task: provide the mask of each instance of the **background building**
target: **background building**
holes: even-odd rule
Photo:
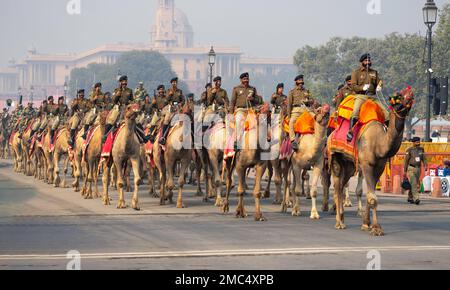
[[[199,94],[209,78],[208,53],[211,46],[194,47],[194,32],[187,17],[180,9],[176,8],[174,0],[160,0],[156,15],[156,19],[151,31],[151,39],[147,44],[126,43],[106,44],[88,51],[75,54],[43,54],[33,47],[29,49],[25,57],[18,62],[12,60],[8,67],[0,69],[0,100],[17,97],[20,86],[23,96],[29,96],[33,87],[36,101],[48,95],[63,95],[63,84],[69,80],[71,70],[75,68],[84,68],[91,63],[114,64],[122,53],[134,50],[156,50],[165,56],[170,62],[173,70],[189,87],[190,91]],[[222,76],[227,85],[235,84],[237,76],[244,71],[248,71],[263,80],[266,75],[270,78],[282,72],[288,71],[295,72],[296,68],[293,64],[293,60],[289,58],[282,59],[244,58],[239,47],[215,47],[214,48],[217,55],[213,74]]]

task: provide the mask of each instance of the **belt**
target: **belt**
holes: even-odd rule
[[[415,168],[421,168],[420,164],[419,166],[416,166],[409,164],[408,166]]]

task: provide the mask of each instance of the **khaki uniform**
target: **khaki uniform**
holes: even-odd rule
[[[58,129],[59,127],[64,125],[66,121],[66,117],[68,112],[68,108],[67,105],[63,104],[58,106],[58,109],[55,116],[52,124],[51,129],[54,130]]]
[[[120,89],[122,88],[117,88],[114,92],[113,97],[113,101],[115,105],[108,115],[106,124],[107,123],[109,125],[113,125],[119,122],[123,119],[123,114],[126,106],[133,102],[133,93],[131,89],[127,88],[124,90]]]
[[[181,109],[181,106],[184,104],[185,100],[182,90],[178,89],[174,90],[173,88],[169,88],[167,92],[167,96],[168,105],[166,105],[163,109],[161,113],[162,118],[164,119],[163,124],[166,125],[170,125],[171,120],[173,116],[173,115],[178,112],[175,112],[173,107],[174,103],[177,103],[178,109]]]
[[[83,117],[85,117],[84,115],[92,109],[92,103],[88,100],[84,98],[77,98],[79,99],[75,99],[72,103],[72,107],[73,115],[70,121],[70,130],[74,130],[78,129],[81,124],[82,126]],[[91,120],[87,120],[88,123]],[[79,108],[75,108],[75,106],[77,107]],[[85,121],[86,123],[86,118]]]
[[[152,104],[153,109],[152,118],[150,123],[150,127],[155,127],[158,125],[159,125],[161,119],[162,111],[166,105],[166,99],[165,95],[159,96],[161,95],[158,95],[153,97]]]
[[[250,86],[246,87],[242,84],[237,86],[233,89],[231,102],[230,107],[230,112],[231,114],[235,113],[236,133],[237,137],[241,136],[244,131],[244,123],[249,109],[254,107],[258,104],[257,91],[255,87]],[[252,101],[248,101],[249,97],[254,99]]]
[[[342,88],[338,91],[336,96],[334,100],[334,104],[336,108],[338,108],[340,104],[344,99],[350,95],[355,95],[355,94],[351,87],[347,84],[345,84],[343,88]]]
[[[351,118],[359,118],[360,109],[362,105],[366,100],[370,99],[379,105],[383,112],[387,121],[389,118],[389,113],[382,103],[379,100],[376,95],[376,89],[380,81],[377,71],[370,68],[368,69],[361,66],[361,67],[353,71],[352,76],[350,89],[356,94],[355,99],[354,108],[352,113]],[[366,93],[363,89],[363,87],[369,83],[369,87]]]
[[[415,201],[419,200],[419,195],[418,188],[420,185],[421,169],[422,161],[426,167],[428,162],[426,161],[424,148],[419,146],[420,147],[412,147],[406,150],[406,155],[404,165],[404,172],[406,173],[411,184],[411,189],[410,193],[409,198],[411,198]]]
[[[288,97],[287,110],[288,116],[290,120],[289,125],[289,136],[291,141],[295,141],[295,129],[294,127],[297,120],[305,111],[310,111],[307,106],[311,100],[310,93],[308,90],[301,86],[297,86],[290,91]]]
[[[281,94],[273,93],[271,97],[271,101],[272,105],[276,108],[280,108],[284,106],[287,98],[287,96],[283,94],[279,95]]]

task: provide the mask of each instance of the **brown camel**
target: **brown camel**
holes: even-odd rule
[[[384,233],[378,221],[377,213],[378,201],[375,191],[376,184],[385,168],[386,163],[389,158],[394,156],[398,151],[402,143],[405,124],[405,120],[412,106],[414,98],[412,89],[408,88],[401,92],[400,103],[396,104],[390,114],[389,126],[387,129],[382,123],[375,121],[368,123],[366,128],[356,142],[358,153],[359,166],[366,182],[368,192],[366,193],[367,201],[366,208],[363,219],[362,230],[368,231],[375,236],[382,236]],[[343,154],[335,152],[331,149],[331,169],[333,177],[334,187],[334,200],[336,205],[336,223],[335,228],[341,230],[346,228],[344,222],[343,191],[350,178],[355,174],[355,164],[353,159],[349,158]],[[373,224],[370,216],[371,210],[373,215]]]
[[[299,150],[293,153],[291,158],[292,168],[294,174],[295,184],[295,203],[292,212],[292,216],[298,216],[301,214],[300,207],[300,197],[305,180],[304,175],[304,171],[313,167],[312,189],[311,192],[312,205],[310,219],[319,219],[320,217],[316,208],[317,190],[317,184],[322,171],[323,161],[323,150],[326,144],[326,134],[328,122],[330,114],[328,105],[325,105],[316,111],[314,126],[314,134],[302,135],[298,142],[299,146]],[[285,197],[286,200],[289,197]]]
[[[90,138],[90,142],[86,148],[84,152],[85,170],[86,175],[85,178],[85,182],[82,191],[82,195],[87,199],[98,198],[100,194],[98,188],[98,171],[99,163],[101,158],[102,144],[102,138],[104,134],[105,129],[106,119],[108,112],[106,111],[99,115],[99,122],[92,130],[92,136],[88,136],[87,138]],[[94,182],[95,188],[94,195],[92,192],[92,185]]]
[[[67,187],[66,182],[66,178],[68,170],[69,161],[70,161],[68,149],[70,148],[68,143],[70,136],[70,130],[66,127],[62,127],[64,128],[60,128],[55,139],[54,143],[53,155],[54,177],[54,187],[63,187],[63,188]],[[60,171],[60,161],[62,157],[64,157],[63,178],[61,184],[61,179],[59,175]]]
[[[36,120],[34,119],[30,119],[27,123],[27,129],[23,132],[21,140],[21,146],[23,150],[22,151],[23,159],[22,157],[24,168],[24,174],[28,176],[29,176],[33,175],[32,168],[32,159],[31,159],[29,154],[30,148],[30,144],[29,139],[31,138],[30,133],[31,135],[31,128]]]
[[[44,155],[46,167],[45,178],[45,182],[49,184],[53,184],[54,182],[54,165],[53,154],[50,150],[50,141],[51,143],[50,134],[50,128],[47,128],[45,134],[42,138],[42,150]]]
[[[13,132],[11,147],[13,153],[14,167],[14,172],[18,173],[23,172],[23,159],[22,146],[21,139],[19,139],[19,133],[17,132]]]
[[[74,156],[73,157],[73,172],[74,180],[72,184],[72,186],[75,192],[80,192],[81,188],[80,183],[83,177],[83,172],[85,175],[86,171],[86,163],[84,159],[83,158],[83,146],[84,140],[82,137],[84,133],[84,127],[83,129],[76,133],[73,151]],[[81,196],[84,196],[84,193],[82,192]]]
[[[141,182],[141,160],[140,158],[141,146],[135,132],[136,126],[136,119],[140,110],[139,104],[128,105],[125,112],[125,123],[117,134],[115,141],[112,147],[111,158],[112,160],[105,161],[102,180],[104,189],[103,202],[106,206],[110,204],[108,189],[111,167],[113,162],[116,168],[117,174],[117,186],[119,193],[118,209],[122,209],[126,208],[126,205],[124,197],[124,174],[128,160],[130,160],[134,176],[134,190],[132,200],[132,208],[136,210],[140,210],[138,198],[139,186]]]
[[[255,170],[255,182],[253,191],[253,195],[255,202],[255,221],[265,221],[266,219],[263,215],[261,209],[261,184],[263,176],[267,168],[267,158],[262,158],[263,151],[257,141],[257,140],[262,139],[258,136],[263,133],[259,131],[259,118],[254,114],[249,114],[246,120],[250,123],[249,130],[244,135],[241,140],[244,144],[241,149],[237,152],[233,158],[229,158],[226,160],[227,166],[227,184],[226,197],[223,203],[222,210],[225,214],[229,212],[229,199],[231,188],[233,170],[235,167],[238,178],[238,187],[237,191],[238,199],[238,204],[236,212],[236,217],[241,218],[247,217],[244,205],[244,197],[246,189],[246,174],[248,169],[253,167]],[[262,114],[264,110],[268,111],[266,107],[261,112]]]

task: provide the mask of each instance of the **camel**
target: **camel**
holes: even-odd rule
[[[244,135],[240,141],[244,141],[244,146],[237,152],[233,158],[228,158],[226,161],[227,165],[226,196],[223,202],[222,211],[224,213],[229,213],[229,199],[231,188],[233,169],[235,169],[238,177],[238,187],[237,191],[238,199],[238,204],[236,212],[236,217],[241,218],[246,218],[247,216],[244,205],[244,197],[246,189],[246,174],[248,169],[253,167],[255,170],[255,182],[253,191],[253,195],[255,202],[255,212],[254,217],[255,221],[266,221],[266,219],[263,215],[261,209],[261,184],[263,176],[267,168],[267,161],[262,158],[263,151],[260,145],[255,142],[262,133],[259,130],[259,121],[256,114],[249,114],[247,120],[250,125],[248,130]],[[268,111],[268,106],[264,105],[261,109],[262,114]],[[254,143],[258,146],[253,147]]]
[[[316,111],[314,126],[314,134],[302,135],[298,142],[299,146],[299,150],[293,153],[291,158],[292,168],[294,174],[295,184],[295,203],[292,212],[292,216],[298,216],[301,214],[300,207],[300,196],[304,181],[303,175],[305,170],[309,170],[312,166],[313,168],[312,188],[311,193],[312,205],[310,219],[319,219],[320,217],[316,207],[317,191],[317,184],[322,171],[323,161],[323,150],[326,144],[326,135],[328,122],[330,114],[329,112],[330,108],[327,104]]]
[[[30,144],[29,139],[33,136],[29,135],[31,134],[31,128],[36,120],[34,119],[30,119],[27,123],[26,130],[23,132],[21,140],[22,152],[23,157],[22,160],[23,160],[24,172],[25,175],[29,176],[33,175],[32,168],[32,161],[29,154],[30,148]]]
[[[119,193],[119,200],[117,206],[118,209],[122,209],[126,208],[126,205],[124,197],[124,180],[123,175],[125,171],[124,167],[130,159],[134,177],[134,190],[132,200],[132,208],[135,210],[140,210],[138,197],[139,187],[141,183],[141,146],[135,132],[136,124],[136,119],[140,110],[139,104],[133,104],[128,106],[127,107],[125,113],[125,123],[117,134],[114,144],[112,146],[111,156],[110,160],[104,161],[102,182],[103,180],[103,201],[104,205],[110,205],[110,200],[108,190],[111,168],[113,162],[117,172],[117,186]]]
[[[98,171],[99,163],[101,158],[102,144],[102,138],[105,132],[106,117],[109,112],[105,111],[99,117],[99,122],[92,130],[90,142],[86,148],[84,153],[84,157],[86,173],[85,180],[82,192],[86,199],[99,198],[98,181]],[[92,183],[94,183],[95,187],[94,195],[92,193]]]
[[[70,130],[66,127],[58,129],[60,130],[57,133],[57,137],[55,137],[53,153],[54,181],[54,187],[63,187],[63,188],[67,187],[66,182],[66,177],[68,170],[69,160],[70,162],[69,153],[69,146],[68,142],[70,137]],[[61,179],[59,175],[60,171],[60,163],[61,157],[65,157],[63,164],[64,164],[63,171],[63,178],[61,184]]]
[[[400,103],[396,103],[390,113],[389,125],[387,129],[383,124],[377,121],[373,121],[367,124],[365,130],[356,141],[356,145],[358,149],[358,163],[367,185],[366,202],[366,209],[364,213],[363,222],[361,229],[365,231],[369,231],[373,236],[381,236],[385,234],[378,220],[377,214],[378,200],[375,192],[376,188],[376,184],[384,170],[387,160],[395,155],[398,151],[402,143],[405,124],[405,120],[411,109],[414,99],[413,90],[409,87],[401,92]],[[335,228],[339,230],[345,229],[344,218],[343,195],[344,188],[348,181],[356,172],[355,162],[343,154],[332,151],[331,164],[332,177],[334,185],[334,200],[336,205],[336,223]],[[371,210],[373,215],[373,223],[371,223]]]
[[[216,198],[215,202],[215,206],[220,207],[222,206],[222,187],[221,168],[224,156],[224,150],[226,146],[226,128],[224,120],[215,120],[215,126],[204,133],[203,140],[206,148],[199,150],[202,157],[202,164],[204,169],[206,185],[206,190],[204,198],[204,201],[208,201],[208,198],[213,196]],[[211,178],[208,174],[208,169],[211,169],[212,174]],[[215,195],[212,194],[211,190],[215,190]],[[198,177],[198,184],[200,183],[200,179]],[[224,115],[224,110],[221,114]]]
[[[76,193],[81,191],[80,182],[83,176],[83,173],[86,173],[86,163],[84,159],[83,158],[83,146],[84,140],[82,137],[84,133],[84,127],[83,129],[76,133],[73,151],[74,156],[73,157],[73,172],[74,180],[72,184],[72,187]],[[84,196],[84,194],[82,191],[82,196]]]
[[[14,167],[14,172],[15,172],[19,173],[23,171],[23,159],[21,139],[19,139],[19,133],[17,132],[13,132],[12,135],[14,135],[10,138],[12,138],[11,147],[13,153]]]

